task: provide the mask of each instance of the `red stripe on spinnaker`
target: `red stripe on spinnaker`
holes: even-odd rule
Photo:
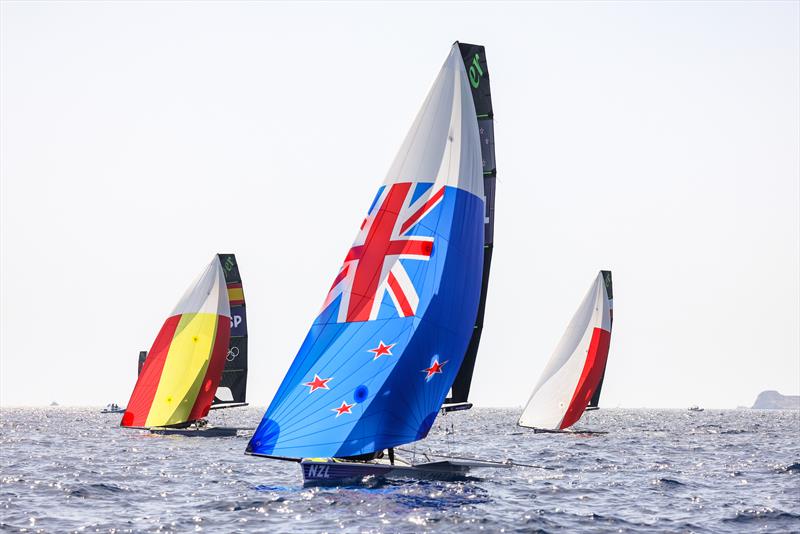
[[[166,320],[158,334],[150,350],[139,375],[121,422],[121,426],[127,426],[138,427],[145,426],[154,397],[157,391],[164,366],[177,327],[181,319],[181,315],[175,315]]]
[[[420,220],[425,214],[428,211],[443,198],[444,192],[444,187],[442,187],[421,207],[404,222],[400,230],[400,234],[402,234]]]
[[[406,241],[392,241],[387,249],[386,254],[389,255],[415,255],[429,257],[432,253],[433,242],[424,240],[410,240]]]
[[[568,408],[563,418],[559,429],[566,429],[578,421],[585,410],[600,382],[606,365],[610,343],[610,332],[599,328],[594,328],[585,364],[575,392]]]
[[[391,241],[392,233],[406,197],[412,183],[398,183],[391,186],[376,214],[365,239],[365,243],[359,253],[359,263],[353,279],[347,315],[347,322],[368,321],[380,281],[380,275]]]
[[[412,316],[414,312],[394,274],[390,272],[387,279],[389,287],[396,299],[405,317]]]
[[[344,261],[346,263],[356,259],[360,259],[364,247],[362,245],[358,245],[351,248],[346,257]]]
[[[330,290],[328,291],[331,291],[346,277],[350,267],[349,265],[346,265],[339,273],[332,284]]]
[[[230,339],[230,319],[226,316],[218,316],[216,332],[210,360],[197,397],[190,413],[188,420],[193,421],[203,418],[208,414],[209,410],[221,378],[225,365]]]

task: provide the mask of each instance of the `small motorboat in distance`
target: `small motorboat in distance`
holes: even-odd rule
[[[115,403],[110,403],[112,404],[107,404],[105,408],[101,409],[100,413],[124,413],[125,411],[125,407],[121,407]]]
[[[700,412],[704,411],[704,409],[696,405],[689,407],[688,410],[688,411],[695,412]]]

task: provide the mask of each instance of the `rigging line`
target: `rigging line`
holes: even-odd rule
[[[437,458],[453,459],[457,460],[474,461],[500,465],[507,465],[519,467],[526,467],[550,470],[554,470],[554,467],[530,464],[518,463],[511,460],[504,462],[479,459],[480,458],[465,457],[449,455],[437,454],[429,452],[422,452],[420,453],[426,456],[431,456]],[[414,453],[410,450],[401,448],[394,448],[400,452]]]

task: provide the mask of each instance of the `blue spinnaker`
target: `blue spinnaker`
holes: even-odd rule
[[[370,208],[319,313],[247,449],[250,453],[290,457],[337,457],[368,453],[420,440],[427,435],[461,365],[473,329],[478,308],[482,278],[485,212],[480,143],[470,87],[458,46],[454,45],[384,182]]]

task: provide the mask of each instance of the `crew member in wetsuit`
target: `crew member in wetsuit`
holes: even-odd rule
[[[358,462],[368,462],[372,460],[384,458],[384,451],[380,450],[375,452],[352,456],[341,457],[341,459],[349,461]],[[389,447],[388,452],[389,459],[391,465],[394,465],[395,461],[394,449]]]

